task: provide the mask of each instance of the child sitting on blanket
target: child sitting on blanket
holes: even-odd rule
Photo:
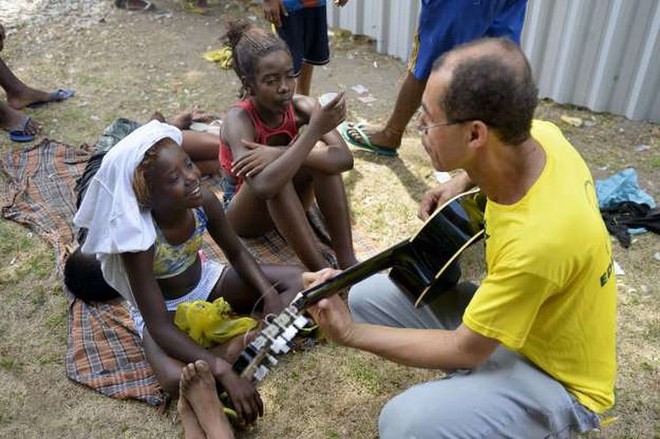
[[[241,339],[207,350],[194,343],[192,339],[174,325],[172,316],[177,305],[185,301],[225,299],[237,313],[247,314],[259,308],[265,313],[278,313],[302,287],[301,268],[294,266],[258,265],[233,231],[217,198],[200,183],[200,172],[180,145],[182,140],[181,130],[155,120],[137,129],[123,139],[106,154],[98,171],[91,181],[73,223],[89,230],[81,251],[95,254],[100,261],[105,280],[130,303],[132,316],[141,335],[146,356],[161,386],[171,395],[177,395],[182,365],[201,359],[208,363],[216,380],[227,392],[232,405],[242,420],[252,424],[264,411],[259,393],[251,382],[232,371],[231,365],[244,346]],[[202,235],[206,229],[225,254],[231,265],[227,267],[199,255]]]
[[[154,112],[150,119],[168,123],[182,130],[182,147],[190,157],[203,175],[217,175],[220,170],[218,162],[218,140],[217,136],[204,132],[198,132],[190,129],[192,124],[196,122],[210,122],[216,118],[212,115],[195,107],[183,111],[168,120],[158,111]],[[80,247],[67,257],[64,267],[64,282],[68,289],[74,296],[87,302],[104,301],[110,300],[120,296],[103,278],[100,264],[94,255],[82,254]],[[127,119],[119,118],[106,128],[96,144],[96,152],[89,158],[82,175],[76,182],[76,207],[80,206],[90,181],[98,170],[105,155],[116,143],[142,125],[138,122],[132,121]],[[87,233],[86,229],[82,228],[78,231],[77,238],[79,247],[83,244]]]
[[[335,128],[345,118],[345,101],[342,93],[322,107],[312,98],[294,94],[295,82],[292,59],[286,44],[277,35],[244,22],[231,22],[226,37],[232,49],[232,65],[242,84],[243,99],[230,108],[226,113],[221,133],[220,164],[223,170],[223,187],[227,218],[241,237],[261,236],[274,228],[280,233],[308,269],[314,271],[327,267],[327,262],[317,247],[313,230],[305,215],[315,198],[326,222],[332,247],[341,268],[346,268],[356,263],[353,246],[349,210],[341,173],[353,168],[353,156]]]

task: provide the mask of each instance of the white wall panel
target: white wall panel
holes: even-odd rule
[[[595,111],[605,111],[624,115],[632,119],[660,122],[660,0],[529,0],[522,40],[523,48],[529,58],[538,83],[541,96],[550,98],[557,102],[584,106]],[[355,33],[367,35],[375,40],[378,51],[406,61],[410,55],[419,9],[420,0],[352,0],[343,8],[336,8],[329,2],[329,23],[331,27],[346,28]]]

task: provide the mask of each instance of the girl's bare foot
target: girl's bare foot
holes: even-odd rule
[[[180,396],[177,403],[177,411],[183,427],[185,439],[205,439],[206,435],[198,422],[195,414],[191,406],[186,398],[182,396],[184,391],[181,388],[182,378],[180,381],[180,390],[179,392]]]
[[[167,123],[176,127],[182,130],[188,129],[193,120],[193,111],[189,110],[185,110],[168,120]]]
[[[228,420],[224,414],[222,405],[218,397],[215,380],[206,361],[199,360],[194,363],[189,364],[183,367],[180,382],[180,398],[185,398],[192,408],[199,425],[208,438],[233,438],[234,436]]]
[[[151,115],[149,119],[149,121],[153,120],[157,120],[160,122],[166,122],[166,120],[164,116],[160,111],[156,110]]]

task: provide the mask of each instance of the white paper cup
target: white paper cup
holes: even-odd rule
[[[321,106],[325,106],[336,97],[338,93],[332,92],[328,93],[326,93],[322,95],[318,98],[318,100],[321,105]]]

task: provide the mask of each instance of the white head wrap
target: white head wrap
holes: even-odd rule
[[[182,141],[182,134],[179,128],[154,120],[135,130],[110,149],[103,159],[100,168],[91,181],[73,221],[76,226],[88,228],[87,237],[81,249],[84,253],[94,253],[101,262],[103,274],[107,282],[135,306],[127,277],[119,253],[145,251],[154,243],[156,234],[150,210],[140,207],[132,187],[133,178],[135,170],[142,160],[146,151],[163,138],[170,138],[180,145]]]

